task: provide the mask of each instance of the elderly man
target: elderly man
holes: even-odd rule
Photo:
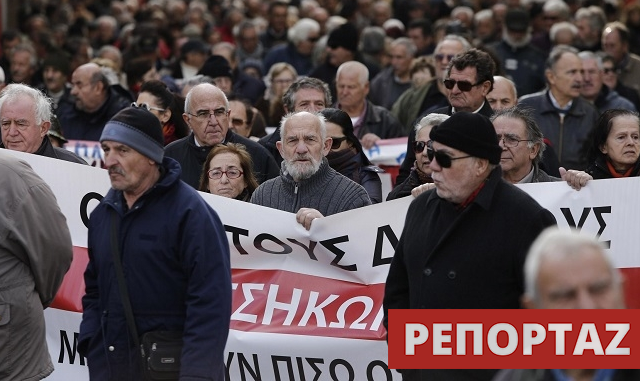
[[[130,94],[117,85],[111,86],[107,76],[96,63],[88,63],[80,66],[73,72],[71,81],[72,85],[70,97],[62,97],[55,112],[60,122],[64,136],[68,139],[98,141],[105,125],[113,115],[129,105],[133,100]]]
[[[317,112],[331,105],[331,94],[328,85],[320,79],[309,77],[304,77],[297,80],[288,88],[283,96],[283,106],[286,113],[303,111],[312,112]],[[260,139],[259,143],[267,149],[275,159],[279,167],[282,161],[282,157],[276,143],[281,139],[279,126],[274,132]]]
[[[336,85],[338,97],[337,106],[348,114],[353,121],[354,134],[361,142],[365,149],[370,149],[379,139],[387,139],[402,136],[404,130],[396,118],[386,108],[374,104],[366,98],[369,93],[369,71],[365,65],[356,61],[349,61],[339,66],[336,76]]]
[[[623,85],[631,87],[637,91],[640,96],[640,58],[637,54],[630,53],[630,32],[626,25],[618,21],[606,24],[602,34],[602,48],[605,52],[613,57],[615,61],[618,73],[618,79]]]
[[[272,48],[265,57],[263,62],[265,72],[268,72],[272,65],[279,62],[285,62],[293,66],[299,75],[308,75],[314,66],[312,55],[315,45],[320,36],[320,25],[314,20],[307,18],[303,18],[295,23],[292,27],[288,29],[288,43]]]
[[[571,47],[561,45],[554,48],[551,52],[547,61],[545,73],[548,89],[542,92],[528,95],[520,98],[519,104],[533,109],[536,121],[557,156],[561,166],[568,169],[584,170],[587,162],[581,153],[582,146],[597,119],[597,110],[587,101],[580,96],[580,92],[583,82],[583,65],[576,49]]]
[[[492,109],[495,111],[511,108],[517,104],[517,90],[513,81],[501,76],[494,76],[494,82],[493,89],[487,96],[487,100]]]
[[[603,71],[604,65],[601,57],[590,51],[583,51],[578,54],[582,61],[584,72],[584,82],[580,90],[581,95],[595,106],[600,114],[609,109],[624,109],[636,111],[636,108],[632,102],[618,94],[615,90],[611,89],[603,83],[604,72]]]
[[[435,113],[450,115],[456,112],[465,112],[478,113],[488,118],[494,113],[485,97],[493,88],[493,76],[495,69],[494,61],[487,53],[474,48],[452,57],[446,69],[445,78],[442,82],[444,87],[448,90],[447,95],[449,106],[442,107],[431,111]],[[415,139],[415,134],[411,134],[408,140],[406,155],[400,169],[399,174],[396,179],[396,183],[403,182],[409,174],[415,159],[415,154],[411,148]],[[429,112],[419,117],[426,116]]]
[[[410,71],[413,58],[416,52],[416,48],[412,40],[406,37],[401,37],[392,41],[389,48],[390,66],[379,73],[371,82],[368,97],[371,102],[376,105],[381,106],[390,111],[394,103],[405,91],[411,87],[411,78]]]
[[[314,219],[372,204],[368,195],[362,186],[337,172],[329,166],[326,156],[331,149],[332,139],[327,135],[324,117],[318,114],[303,111],[285,116],[281,123],[281,140],[277,142],[277,147],[283,159],[280,176],[264,183],[255,190],[251,199],[252,203],[294,213],[297,221],[309,230]]]
[[[476,113],[461,112],[454,114],[430,132],[431,141],[427,152],[435,188],[420,195],[409,207],[404,228],[391,263],[386,283],[384,302],[384,324],[388,327],[388,310],[393,309],[493,309],[518,308],[524,288],[523,267],[528,246],[544,228],[555,224],[555,218],[528,195],[502,180],[500,164],[501,151],[494,129],[487,117]],[[490,380],[496,370],[404,370],[404,380]],[[497,232],[501,235],[499,240],[486,239]]]
[[[47,136],[51,123],[52,116],[50,100],[39,91],[23,84],[10,84],[0,94],[0,114],[2,141],[0,148],[4,148],[77,163],[86,164],[84,160],[72,152],[62,148],[54,147]]]
[[[31,86],[37,87],[41,83],[36,83],[35,75],[38,68],[38,57],[36,52],[32,45],[28,43],[21,43],[13,48],[10,53],[10,69],[11,79],[13,83],[22,83]]]
[[[0,374],[4,380],[39,380],[46,377],[54,371],[47,343],[46,326],[43,310],[51,304],[72,261],[73,247],[66,219],[60,210],[55,196],[49,187],[31,168],[27,163],[6,152],[0,152],[0,177],[3,181],[0,194],[3,206],[0,210],[0,224],[2,228],[3,240],[0,250],[0,334],[2,341],[0,348]]]
[[[190,90],[185,100],[185,110],[183,118],[192,131],[188,136],[173,142],[164,149],[167,156],[175,159],[182,167],[181,179],[194,188],[198,188],[203,165],[211,148],[217,144],[238,143],[244,144],[253,159],[254,171],[259,184],[278,175],[278,166],[267,150],[258,143],[234,133],[229,127],[229,102],[222,90],[211,84],[206,83],[197,85]]]
[[[453,57],[471,48],[470,43],[462,37],[455,35],[447,35],[438,44],[435,49],[434,55],[435,63],[435,80],[414,88],[407,90],[393,105],[391,111],[399,120],[404,127],[404,131],[411,131],[414,125],[425,116],[434,110],[440,108],[449,104],[445,94],[449,93],[442,82],[447,74],[446,68]]]
[[[577,231],[565,231],[554,228],[548,228],[536,240],[531,247],[525,263],[525,293],[522,298],[523,305],[527,308],[536,309],[618,309],[625,308],[622,276],[614,266],[610,257],[598,241]],[[502,370],[493,381],[563,380],[599,380],[634,381],[640,379],[640,370],[636,369],[603,370],[589,369],[558,369],[512,370]]]
[[[524,95],[542,90],[545,85],[544,80],[545,54],[537,48],[531,45],[531,32],[529,15],[528,11],[521,9],[510,9],[506,15],[502,33],[502,41],[490,45],[490,49],[493,49],[499,58],[507,76],[514,80],[519,94]]]
[[[215,212],[198,193],[180,180],[180,164],[164,155],[162,129],[156,116],[142,108],[129,107],[116,114],[107,124],[100,139],[112,188],[91,214],[88,229],[89,261],[84,275],[86,293],[82,300],[83,312],[78,341],[78,351],[88,359],[90,379],[142,380],[139,336],[154,331],[172,331],[181,334],[183,345],[180,360],[180,379],[223,380],[225,372],[223,356],[229,329],[231,310],[231,277],[228,242],[223,225]]]
[[[602,31],[607,21],[606,15],[601,7],[593,5],[593,6],[579,8],[575,13],[574,22],[578,30],[578,40],[577,47],[581,50],[598,51],[602,50],[601,39]]]

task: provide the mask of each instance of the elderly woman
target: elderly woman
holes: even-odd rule
[[[328,108],[318,112],[325,117],[326,123],[327,136],[332,137],[333,141],[330,152],[326,156],[329,163],[330,167],[364,187],[373,203],[378,203],[382,201],[382,183],[377,173],[384,172],[379,167],[372,165],[364,153],[360,142],[353,132],[353,125],[351,119],[347,113],[339,109],[332,108]]]
[[[228,198],[232,198],[243,201],[249,201],[253,192],[258,186],[253,170],[252,160],[244,145],[240,144],[229,143],[226,145],[217,145],[210,151],[206,159],[200,180],[199,191],[207,192]]]
[[[587,159],[590,164],[586,171],[595,179],[630,177],[640,175],[640,120],[637,112],[621,109],[611,109],[602,113],[592,133],[592,137],[589,143]]]
[[[182,114],[184,107],[184,100],[179,96],[169,91],[166,85],[157,79],[142,83],[136,102],[132,106],[145,108],[158,118],[162,126],[165,145],[188,135],[189,128],[183,119]]]
[[[433,183],[431,176],[431,170],[429,167],[430,161],[426,153],[429,140],[429,135],[432,128],[449,118],[448,115],[432,113],[422,118],[415,127],[416,137],[413,147],[416,156],[416,160],[411,171],[409,176],[404,182],[397,184],[387,197],[387,201],[393,200],[411,195],[412,189],[426,183]]]
[[[263,99],[258,100],[255,106],[263,115],[267,125],[272,127],[279,126],[280,121],[285,114],[282,98],[285,92],[298,77],[297,72],[294,67],[287,63],[281,62],[273,65],[264,79],[267,88]]]

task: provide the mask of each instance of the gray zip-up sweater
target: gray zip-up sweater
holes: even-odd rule
[[[308,179],[296,183],[288,173],[284,161],[279,177],[266,181],[255,190],[251,198],[251,203],[289,212],[295,213],[301,208],[312,208],[318,210],[324,217],[371,204],[368,194],[363,187],[329,167],[327,159],[323,157],[321,166],[317,172]]]

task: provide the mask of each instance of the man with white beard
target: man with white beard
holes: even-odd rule
[[[545,54],[535,47],[530,44],[531,38],[531,33],[530,20],[528,12],[522,9],[512,9],[507,12],[504,23],[502,35],[502,41],[489,45],[489,49],[493,50],[499,58],[505,73],[505,76],[512,80],[516,83],[517,91],[518,95],[524,95],[536,92],[542,90],[545,86],[544,78],[545,62]]]
[[[332,169],[325,157],[331,149],[333,139],[327,136],[325,119],[322,115],[306,112],[285,115],[281,122],[281,140],[275,143],[283,159],[280,176],[263,183],[254,192],[251,199],[252,203],[294,213],[297,221],[309,230],[314,219],[372,204],[368,195],[362,186]]]

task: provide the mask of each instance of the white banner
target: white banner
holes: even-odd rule
[[[400,379],[399,374],[386,368],[387,350],[382,323],[382,300],[385,281],[394,246],[400,236],[411,197],[383,203],[316,220],[309,232],[297,223],[293,214],[207,194],[201,194],[218,213],[225,226],[230,244],[233,273],[233,315],[225,359],[231,380],[313,380],[382,380]],[[69,223],[75,251],[74,261],[53,306],[46,311],[49,350],[56,367],[51,380],[87,379],[86,365],[75,350],[81,314],[80,299],[84,290],[82,274],[86,265],[86,227],[83,221],[109,188],[109,178],[104,170],[41,157],[12,152],[31,163],[34,169],[52,188]],[[640,215],[640,204],[635,201],[640,191],[640,178],[593,181],[578,193],[564,183],[533,184],[521,187],[555,215],[560,226],[578,226],[608,242],[617,267],[625,268],[628,306],[640,308],[640,252],[640,237],[637,233]]]

